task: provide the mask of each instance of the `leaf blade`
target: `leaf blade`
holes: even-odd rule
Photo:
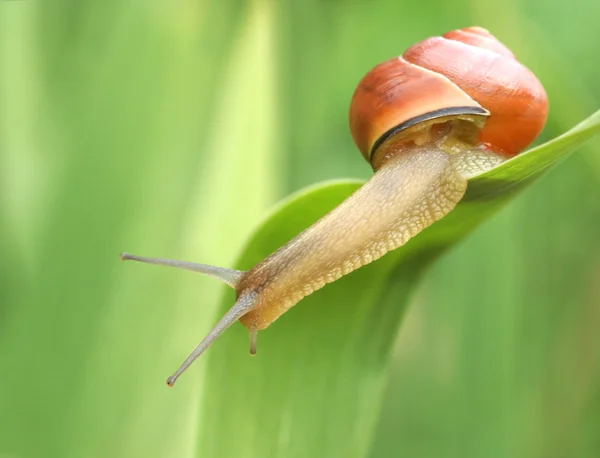
[[[364,456],[367,451],[379,410],[386,378],[387,362],[396,333],[412,291],[424,269],[441,253],[463,238],[523,188],[557,162],[566,157],[578,146],[600,131],[600,111],[563,135],[471,180],[465,198],[446,218],[426,229],[403,247],[343,278],[308,297],[260,336],[259,358],[247,358],[243,349],[247,345],[244,330],[238,326],[222,339],[209,354],[207,363],[206,400],[202,407],[202,417],[214,420],[202,425],[198,439],[198,456],[297,457],[327,456],[331,457]],[[316,220],[357,189],[361,182],[346,180],[318,185],[294,195],[281,205],[256,232],[244,250],[236,268],[249,268]],[[227,294],[220,308],[227,309],[232,302],[232,294]],[[238,441],[227,440],[232,430],[239,433]]]

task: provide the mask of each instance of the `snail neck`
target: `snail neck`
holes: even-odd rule
[[[486,172],[498,166],[508,158],[506,157],[485,149],[471,146],[470,148],[464,148],[450,155],[450,159],[454,169],[464,178],[469,179],[475,176]]]

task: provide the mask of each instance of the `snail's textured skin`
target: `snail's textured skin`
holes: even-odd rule
[[[459,154],[451,155],[436,147],[427,146],[395,155],[371,177],[369,181],[341,204],[305,231],[243,275],[236,289],[239,296],[257,292],[254,309],[239,320],[250,329],[262,330],[303,298],[322,287],[400,247],[424,229],[450,212],[463,196],[467,186],[467,177],[489,169],[501,161],[497,155],[483,151],[476,151],[466,159]]]
[[[428,38],[408,48],[402,57],[391,59],[377,66],[368,73],[359,84],[353,96],[350,111],[350,124],[354,140],[362,154],[370,161],[371,150],[377,139],[390,129],[414,117],[440,108],[457,107],[481,107],[491,113],[477,140],[482,145],[498,153],[508,156],[513,156],[522,150],[536,138],[541,131],[547,118],[548,104],[546,93],[537,78],[524,66],[517,61],[511,51],[484,29],[476,27],[449,32],[441,37]]]

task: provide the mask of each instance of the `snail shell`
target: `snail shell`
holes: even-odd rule
[[[477,26],[449,32],[441,37],[428,38],[408,48],[401,57],[393,58],[374,67],[360,82],[353,96],[350,109],[350,129],[356,145],[366,159],[370,161],[382,138],[403,128],[409,127],[424,120],[455,114],[471,114],[489,116],[479,134],[476,143],[500,154],[514,156],[534,140],[541,131],[547,118],[548,106],[547,96],[540,82],[527,68],[518,62],[509,50],[486,30]]]

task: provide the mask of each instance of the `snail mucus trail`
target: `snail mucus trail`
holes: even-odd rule
[[[350,122],[353,139],[375,172],[364,185],[333,210],[248,271],[241,271],[195,263],[156,258],[146,258],[123,253],[121,259],[168,266],[199,272],[216,278],[235,289],[236,302],[166,382],[169,386],[237,319],[248,328],[250,335],[250,353],[255,354],[257,332],[265,328],[304,297],[347,274],[401,246],[425,228],[447,215],[463,197],[470,177],[495,167],[537,136],[545,120],[545,93],[531,73],[517,62],[508,50],[483,29],[472,27],[426,40],[411,47],[402,57],[390,60],[372,69],[359,84],[351,102]],[[523,73],[526,84],[517,85],[508,92],[535,113],[542,111],[535,123],[524,113],[527,132],[517,131],[515,151],[507,151],[495,144],[512,146],[513,138],[505,138],[502,130],[498,129],[498,120],[509,118],[505,100],[493,94],[492,100],[502,99],[503,107],[481,106],[474,95],[481,86],[465,84],[468,89],[462,90],[454,79],[403,59],[417,48],[419,58],[428,59],[427,53],[435,53],[438,45],[448,45],[436,39],[452,41],[448,46],[475,52],[476,58]],[[492,90],[505,91],[507,84],[500,78],[498,88],[490,89],[483,85],[482,98],[488,101]],[[418,51],[429,40],[436,42]],[[490,133],[485,133],[488,121],[492,128]],[[523,93],[532,100],[523,101]]]

